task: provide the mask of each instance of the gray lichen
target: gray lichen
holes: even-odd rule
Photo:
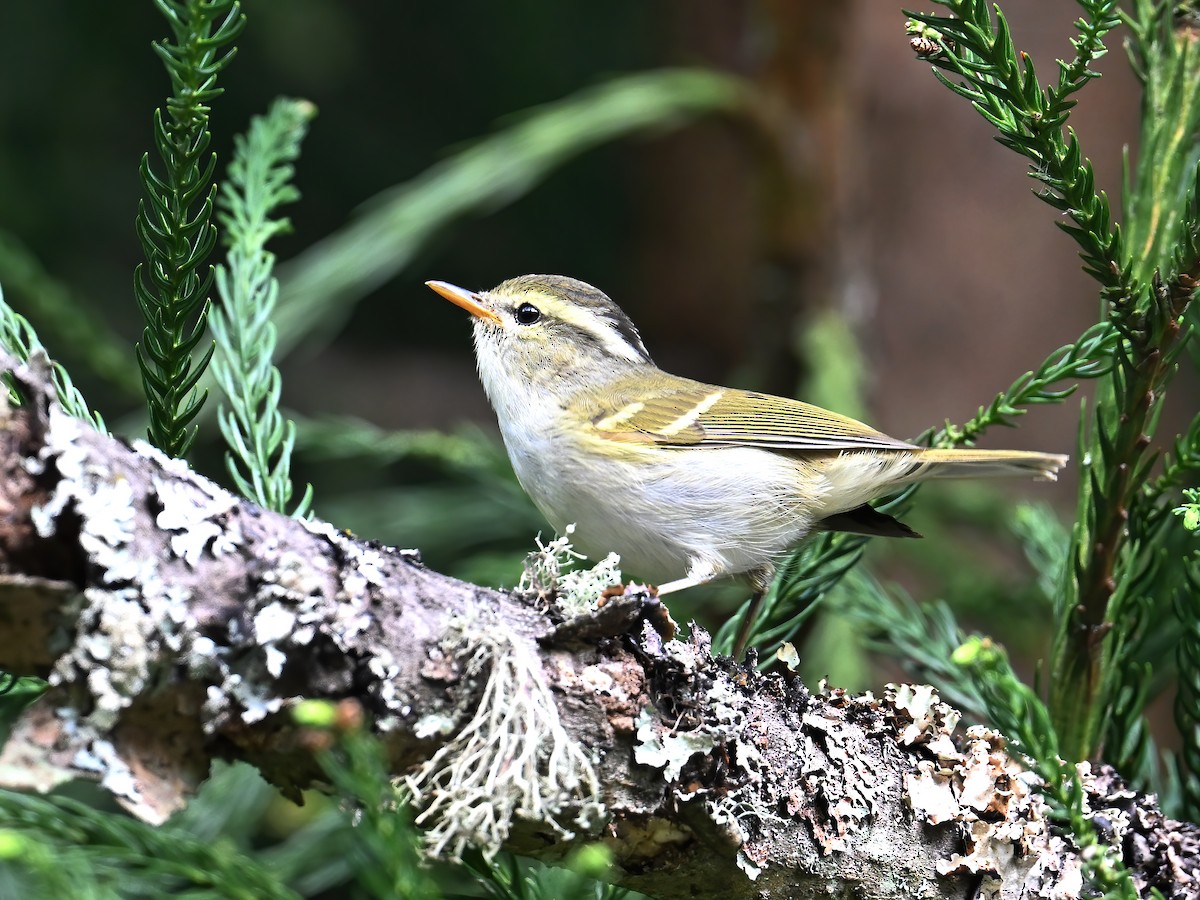
[[[527,555],[517,590],[554,604],[565,617],[571,618],[595,611],[606,588],[620,583],[623,577],[619,567],[620,557],[613,552],[590,568],[576,568],[577,564],[587,558],[573,549],[570,541],[576,526],[568,524],[561,535],[547,543],[542,542],[540,535],[536,538],[537,549]]]
[[[718,745],[714,734],[705,729],[671,733],[660,726],[661,717],[653,707],[646,707],[638,718],[634,758],[637,763],[663,770],[663,778],[670,783],[678,781],[685,765],[695,754],[708,754]]]
[[[534,645],[511,635],[498,623],[477,619],[456,621],[441,644],[441,652],[454,663],[459,675],[461,714],[473,710],[456,735],[403,782],[407,796],[418,811],[415,821],[425,827],[428,850],[438,857],[457,859],[469,845],[490,856],[498,852],[518,818],[540,823],[567,841],[580,829],[592,834],[604,818],[594,760],[563,727]]]
[[[1037,789],[1040,779],[1006,751],[1004,737],[980,725],[968,729],[958,743],[951,738],[961,714],[941,701],[931,687],[889,686],[887,698],[908,723],[900,722],[900,742],[921,752],[914,771],[905,774],[905,798],[914,812],[932,825],[954,823],[963,840],[964,849],[936,862],[941,875],[970,875],[980,879],[978,896],[990,900],[1031,900],[1035,898],[1071,900],[1080,896],[1084,885],[1079,857],[1071,852],[1063,839],[1051,830],[1046,802]]]

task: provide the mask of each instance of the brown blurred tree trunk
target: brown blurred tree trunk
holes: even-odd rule
[[[666,364],[715,381],[727,377],[731,366],[740,367],[740,381],[786,395],[794,394],[805,361],[798,358],[797,319],[807,311],[842,302],[848,247],[856,244],[847,210],[856,162],[851,135],[855,108],[845,52],[856,3],[819,4],[740,0],[711,4],[675,3],[673,42],[663,53],[670,62],[704,63],[745,76],[757,89],[758,105],[749,127],[737,132],[728,124],[699,124],[682,136],[666,138],[643,151],[649,158],[639,179],[639,266],[645,293],[654,303],[636,315],[652,331],[673,339],[661,354]]]

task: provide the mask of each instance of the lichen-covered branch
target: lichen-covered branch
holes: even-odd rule
[[[47,678],[48,692],[22,715],[0,755],[0,785],[43,791],[70,778],[93,778],[142,818],[160,822],[183,803],[216,757],[245,760],[290,793],[319,776],[307,735],[288,712],[303,698],[354,698],[368,711],[432,845],[450,853],[464,843],[557,859],[576,841],[603,840],[611,847],[626,884],[658,897],[968,897],[1078,897],[1085,891],[1071,841],[1052,829],[1036,781],[991,730],[957,728],[958,715],[929,688],[892,687],[879,698],[827,691],[815,696],[796,680],[712,656],[703,630],[679,641],[655,602],[632,591],[568,618],[541,592],[502,594],[425,570],[414,553],[363,542],[324,523],[289,519],[241,501],[145,444],[124,445],[65,415],[53,400],[48,366],[36,356],[28,367],[4,356],[0,362],[25,402],[0,408],[0,669]],[[1115,775],[1081,770],[1097,832],[1120,848],[1140,888],[1181,898],[1200,873],[1197,829],[1163,819],[1150,799],[1126,792]]]

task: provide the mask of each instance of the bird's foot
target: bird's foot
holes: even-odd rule
[[[603,605],[610,600],[616,598],[644,595],[650,598],[658,598],[658,590],[655,586],[631,581],[626,584],[617,584],[606,587],[600,595],[599,605]]]
[[[600,607],[619,598],[643,597],[642,614],[664,641],[672,640],[678,632],[678,625],[672,618],[668,609],[659,599],[659,589],[653,585],[634,582],[611,585],[602,592],[598,603]]]

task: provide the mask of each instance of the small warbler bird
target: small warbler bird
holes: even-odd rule
[[[870,507],[869,501],[916,481],[933,478],[1019,476],[1053,480],[1068,457],[1037,452],[923,448],[885,435],[853,419],[793,399],[707,384],[668,373],[655,366],[633,323],[608,296],[586,283],[563,276],[527,275],[508,280],[490,291],[474,292],[440,281],[426,282],[432,290],[474,315],[474,344],[481,381],[497,416],[509,457],[521,485],[557,531],[574,522],[573,545],[593,559],[615,550],[625,571],[657,584],[660,595],[734,574],[748,577],[758,598],[768,588],[780,557],[816,530],[898,537],[920,537],[906,525]]]

